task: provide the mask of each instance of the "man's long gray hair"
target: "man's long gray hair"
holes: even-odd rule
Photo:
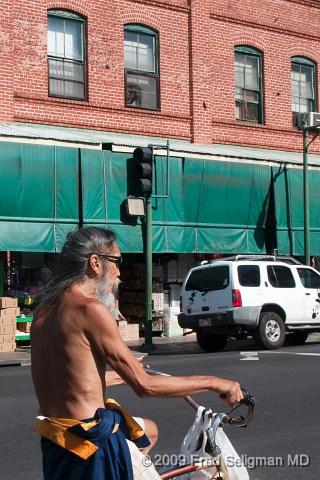
[[[45,285],[41,289],[40,293],[44,303],[49,306],[55,305],[59,300],[65,291],[69,289],[71,285],[78,283],[80,285],[83,281],[88,269],[88,261],[91,254],[101,254],[111,252],[113,245],[116,240],[116,236],[114,232],[110,230],[94,227],[89,227],[80,229],[74,232],[70,232],[62,249],[53,278]]]

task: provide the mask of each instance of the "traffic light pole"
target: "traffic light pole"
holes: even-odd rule
[[[318,125],[314,125],[308,126],[306,115],[304,114],[302,123],[303,145],[303,184],[304,206],[304,250],[305,264],[310,267],[310,220],[309,197],[309,190],[308,167],[308,149],[311,143],[318,137],[319,133],[308,143],[308,134],[309,130],[313,130],[318,128]]]
[[[150,194],[146,198],[146,209],[145,224],[146,230],[145,241],[146,239],[145,248],[145,254],[146,276],[145,282],[146,293],[145,316],[145,342],[144,346],[146,349],[150,349],[153,347],[152,338],[152,198]]]
[[[145,343],[142,345],[148,350],[156,348],[152,342],[152,198],[161,198],[166,199],[169,195],[169,156],[170,144],[167,140],[167,146],[159,145],[157,146],[166,148],[167,152],[167,177],[166,192],[164,195],[152,194],[153,184],[152,186],[153,176],[153,161],[154,163],[153,149],[156,145],[150,145],[147,147],[139,147],[134,150],[133,154],[133,158],[136,162],[131,170],[128,185],[131,180],[131,173],[135,179],[135,183],[133,187],[134,196],[127,197],[127,206],[129,214],[136,215],[139,207],[141,213],[140,202],[137,207],[137,202],[133,203],[133,199],[137,200],[136,194],[143,195],[145,200],[144,227],[145,227],[144,238],[145,266],[146,270],[145,287]]]

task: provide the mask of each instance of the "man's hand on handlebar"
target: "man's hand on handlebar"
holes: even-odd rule
[[[216,393],[219,394],[220,399],[225,402],[228,406],[232,408],[243,399],[243,394],[240,387],[239,383],[223,379],[219,379],[219,382],[218,386],[215,390]]]

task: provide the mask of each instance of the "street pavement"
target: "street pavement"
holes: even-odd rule
[[[189,334],[169,337],[163,336],[153,336],[151,345],[146,345],[144,337],[135,341],[125,342],[135,356],[173,355],[194,354],[206,354],[197,343],[195,333],[187,333]],[[18,346],[15,352],[0,353],[0,367],[15,366],[26,366],[31,364],[31,351],[30,346]],[[255,343],[252,338],[241,340],[229,340],[227,345],[223,351],[247,350],[245,351],[261,350]],[[320,342],[320,333],[312,333],[309,337],[306,343]]]
[[[145,345],[145,338],[139,338],[139,340],[127,342],[126,343],[135,356],[164,355],[191,353],[204,353],[197,343],[195,333],[170,337],[160,336],[153,336],[151,345]],[[10,352],[0,353],[0,367],[15,366],[26,366],[31,364],[31,351],[30,346],[17,346],[16,351],[14,352]]]

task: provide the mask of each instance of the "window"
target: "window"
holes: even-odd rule
[[[84,20],[77,15],[61,11],[50,11],[48,14],[48,57],[49,87],[49,95],[66,98],[79,99],[83,100],[86,96],[85,85],[85,66],[84,31]]]
[[[291,65],[292,100],[292,113],[305,113],[315,111],[315,98],[314,83],[315,65],[310,61],[301,57],[293,57]]]
[[[295,282],[291,271],[289,268],[281,266],[267,266],[268,277],[269,281],[272,287],[277,288],[295,288]]]
[[[229,283],[229,266],[219,266],[219,267],[199,269],[192,272],[186,284],[185,289],[187,291],[197,290],[201,292],[205,292],[218,290],[222,290],[228,287]]]
[[[262,110],[261,65],[261,54],[257,51],[248,47],[236,47],[235,52],[235,96],[236,118],[238,120],[256,123],[262,123]]]
[[[320,289],[320,275],[309,269],[303,268],[298,268],[297,270],[302,284],[305,288],[314,289]],[[319,297],[318,299],[315,301],[319,301]]]
[[[261,282],[260,281],[260,270],[259,266],[255,265],[254,266],[248,265],[242,265],[238,267],[238,274],[239,282],[241,286],[250,287],[259,287]]]
[[[126,25],[124,32],[124,58],[125,80],[125,106],[153,110],[159,110],[159,82],[157,52],[157,35],[153,30],[137,25]]]

